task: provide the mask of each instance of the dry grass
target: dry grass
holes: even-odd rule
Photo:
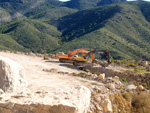
[[[132,101],[133,111],[133,112],[140,113],[149,113],[150,111],[150,93],[147,93],[143,92],[139,94],[138,93],[133,95]]]
[[[119,94],[111,95],[110,98],[112,103],[113,109],[113,111],[117,113],[117,112],[126,113],[150,113],[150,93],[144,92],[139,92],[141,93],[135,92],[137,93],[127,93]]]

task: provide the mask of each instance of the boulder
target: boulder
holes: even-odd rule
[[[145,89],[147,87],[147,83],[142,83],[142,85]]]
[[[0,91],[0,95],[4,94],[4,92],[1,88]]]
[[[104,79],[105,78],[105,74],[104,73],[99,75],[98,75],[97,79],[99,80],[100,79]]]
[[[2,57],[0,55],[0,89],[1,89],[6,93],[20,93],[25,91],[27,86],[27,83],[25,79],[24,80],[25,76],[25,71],[23,67],[17,63],[8,58]]]
[[[112,90],[115,90],[115,84],[111,83],[109,83],[104,86]]]
[[[140,86],[137,86],[137,89],[141,91],[145,89],[144,88],[142,85],[138,85]]]
[[[131,84],[127,86],[127,89],[130,90],[134,90],[138,87],[133,84]]]
[[[119,81],[119,78],[120,77],[116,76],[112,78],[113,82],[115,82]]]

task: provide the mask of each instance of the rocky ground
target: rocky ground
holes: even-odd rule
[[[147,99],[144,103],[149,102],[149,90],[146,83],[136,85],[132,83],[127,83],[122,81],[118,73],[125,68],[119,67],[112,65],[108,67],[99,67],[98,69],[102,73],[93,73],[95,68],[91,71],[88,69],[80,70],[76,67],[71,64],[67,63],[61,63],[52,55],[47,55],[48,59],[44,60],[44,55],[38,54],[26,53],[20,53],[18,52],[14,53],[6,51],[0,52],[0,57],[7,58],[17,63],[22,66],[25,74],[21,75],[20,79],[13,78],[8,81],[15,80],[12,82],[9,82],[9,86],[12,86],[14,83],[13,87],[9,88],[2,84],[0,94],[0,112],[5,113],[21,113],[20,110],[25,113],[31,112],[36,113],[97,113],[113,113],[113,112],[117,113],[121,112],[124,113],[137,112],[138,109],[141,113],[146,111],[150,106],[146,107],[138,107],[132,103],[138,100],[138,96],[136,100],[133,95],[145,95]],[[26,81],[18,82],[22,85],[15,86],[14,81],[19,81],[23,79],[22,78]],[[23,86],[25,90],[19,90],[19,86]],[[5,65],[4,64],[1,59],[1,65]],[[0,66],[3,73],[3,66]],[[26,86],[21,84],[26,82]],[[10,92],[6,92],[10,89],[12,90]],[[16,67],[15,64],[12,67]],[[12,70],[15,69],[17,68],[12,68]],[[134,103],[142,102],[139,101]],[[9,74],[9,76],[14,74]],[[143,112],[139,110],[144,110]],[[18,73],[23,72],[19,71]],[[110,75],[112,72],[112,76]],[[9,68],[5,69],[8,70]]]

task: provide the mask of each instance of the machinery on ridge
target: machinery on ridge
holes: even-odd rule
[[[70,52],[66,53],[68,54],[60,53],[56,54],[56,57],[59,58],[60,63],[61,62],[70,62],[74,64],[72,65],[79,66],[83,66],[87,64],[97,63],[99,62],[95,59],[95,55],[96,53],[100,54],[104,54],[106,57],[108,65],[109,64],[111,63],[111,59],[109,50],[108,49],[106,50],[88,49],[84,49],[82,48],[80,49],[75,49],[74,51]]]
[[[57,53],[56,56],[58,59],[59,57],[59,61],[64,63],[67,62],[72,62],[72,57],[75,56],[76,56],[77,52],[79,54],[80,52],[83,56],[83,54],[86,54],[90,52],[90,50],[89,52],[87,48],[79,48],[81,49],[76,49],[73,51],[69,52],[66,54],[65,54],[61,52]]]

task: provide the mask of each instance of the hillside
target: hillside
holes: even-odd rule
[[[34,19],[42,19],[39,21],[46,21],[48,23],[53,23],[53,20],[55,20],[63,16],[76,12],[78,10],[70,9],[65,7],[61,7],[63,3],[57,0],[16,0],[1,0],[0,3],[0,18],[3,18],[1,19],[0,20],[0,25],[4,23],[3,21],[5,20],[6,21],[18,20],[26,18],[26,17]],[[3,19],[4,18],[6,19]]]
[[[116,59],[150,59],[150,45],[149,47],[150,38],[149,40],[150,35],[149,30],[150,32],[150,2],[126,2],[109,5],[100,6],[90,9],[79,11],[74,9],[70,9],[66,7],[62,7],[64,3],[53,0],[37,1],[39,0],[24,1],[18,0],[17,2],[13,2],[13,0],[9,0],[7,1],[0,1],[0,17],[0,27],[1,43],[0,50],[4,49],[24,51],[40,52],[43,53],[47,52],[56,53],[60,51],[66,52],[73,50],[77,48],[85,48],[110,49],[112,56]],[[7,41],[12,42],[12,47],[6,43]],[[84,2],[88,3],[91,1],[86,1]],[[112,1],[115,2],[121,2],[119,1]],[[103,1],[97,1],[98,3]],[[15,6],[18,5],[18,7]]]
[[[11,21],[11,15],[4,9],[0,7],[0,25],[8,22]]]
[[[18,1],[10,0],[1,0],[0,3],[0,27],[1,43],[0,50],[5,49],[21,51],[26,51],[39,52],[44,53],[56,48],[59,44],[58,43],[58,39],[61,35],[61,32],[58,31],[56,27],[51,25],[51,24],[55,24],[54,21],[61,17],[72,13],[77,11],[78,10],[70,9],[65,7],[61,7],[62,2],[60,2],[56,0],[40,0],[42,1],[36,0],[16,0]],[[13,42],[12,43],[12,47],[11,48],[9,44],[6,43],[2,43],[8,41],[9,38],[9,43]],[[18,47],[14,46],[18,45]]]
[[[15,51],[13,50],[18,51],[26,51],[24,52],[28,51],[30,51],[19,44],[8,35],[2,34],[0,34],[0,50],[6,50]]]
[[[88,10],[80,11],[74,14],[66,16],[62,18],[58,21],[58,27],[61,32],[62,30],[62,43],[65,43],[56,50],[61,51],[67,50],[84,47],[85,48],[100,48],[104,49],[109,48],[112,52],[113,57],[118,59],[122,58],[129,59],[135,58],[133,59],[138,59],[142,58],[146,59],[150,59],[150,44],[149,46],[150,38],[150,32],[149,34],[150,29],[149,16],[150,7],[150,3],[144,2],[131,2],[127,3],[122,3],[115,5],[109,5]]]
[[[112,4],[122,2],[127,0],[72,0],[70,1],[69,1],[65,3],[64,2],[64,6],[71,8],[76,9],[82,10],[92,8],[98,6],[100,6],[108,4]]]
[[[4,25],[0,27],[1,30],[0,31],[3,35],[4,34],[10,38],[12,38],[12,39],[8,41],[16,41],[19,45],[24,47],[33,52],[39,52],[44,53],[49,51],[57,47],[58,45],[58,38],[61,34],[56,28],[48,24],[35,20],[31,20],[23,19],[25,20],[11,22],[11,23]],[[4,46],[7,46],[3,44],[1,44]],[[12,48],[15,50],[18,50],[14,48]],[[1,37],[4,38],[8,38],[6,37]],[[2,49],[1,47],[0,49]]]

